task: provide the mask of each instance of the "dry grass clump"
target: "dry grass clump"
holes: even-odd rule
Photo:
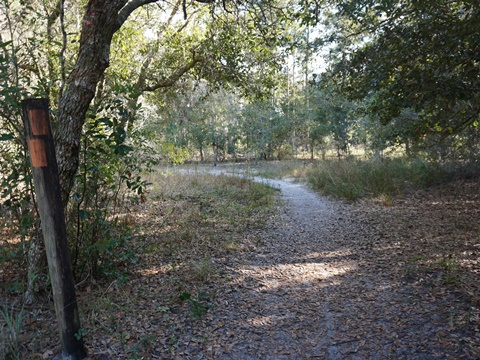
[[[203,173],[196,174],[164,172],[151,181],[153,185],[151,196],[152,200],[147,203],[149,218],[140,220],[143,224],[144,229],[143,234],[147,242],[157,250],[161,250],[164,256],[184,264],[190,261],[208,258],[215,254],[234,248],[233,244],[242,242],[243,231],[262,225],[274,204],[274,191],[263,184],[255,183],[243,178]]]

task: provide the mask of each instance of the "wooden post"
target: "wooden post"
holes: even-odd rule
[[[80,324],[76,299],[69,249],[66,235],[65,216],[62,202],[58,170],[49,116],[48,99],[29,99],[22,101],[23,118],[33,171],[33,177],[39,210],[51,281],[55,308],[62,348],[62,358],[75,360],[85,358],[86,354],[80,330]]]

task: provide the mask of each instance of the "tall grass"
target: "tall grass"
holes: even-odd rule
[[[397,196],[406,190],[427,188],[434,185],[448,182],[458,178],[464,177],[471,173],[471,169],[457,165],[441,165],[421,160],[410,160],[398,158],[394,159],[370,160],[366,161],[356,160],[326,161],[317,163],[308,173],[308,179],[314,188],[321,191],[325,194],[353,201],[365,197],[393,197]]]
[[[273,161],[260,162],[255,165],[255,175],[265,178],[305,178],[306,175],[310,170],[314,162],[308,160],[298,159],[293,160]]]
[[[20,337],[22,325],[24,318],[24,311],[23,306],[19,310],[13,305],[10,307],[5,304],[0,309],[0,359],[20,359],[20,350],[21,344]]]

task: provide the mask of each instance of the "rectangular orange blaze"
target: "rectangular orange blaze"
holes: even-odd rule
[[[29,112],[30,122],[33,136],[44,135],[48,135],[48,114],[45,110],[37,109],[31,109]]]
[[[33,139],[29,140],[29,144],[30,154],[33,168],[34,167],[44,167],[48,166],[47,159],[45,144],[43,140],[37,139]]]

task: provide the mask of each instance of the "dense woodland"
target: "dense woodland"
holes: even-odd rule
[[[42,240],[21,113],[21,100],[37,96],[49,100],[75,277],[78,282],[87,277],[117,276],[104,258],[114,253],[120,262],[131,255],[121,251],[125,239],[117,237],[122,223],[117,216],[124,205],[143,202],[149,183],[144,175],[160,164],[236,162],[287,159],[345,159],[357,157],[370,164],[396,158],[429,166],[448,167],[454,175],[467,177],[478,176],[480,141],[480,4],[473,0],[267,0],[263,1],[207,0],[81,0],[0,0],[0,226],[9,230],[0,241],[0,265],[17,261],[22,264],[25,296],[31,303],[46,281]]]

